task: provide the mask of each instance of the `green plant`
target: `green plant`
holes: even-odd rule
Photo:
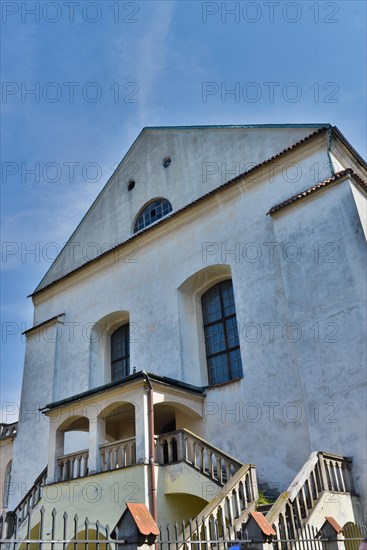
[[[264,491],[259,491],[258,501],[257,502],[257,506],[270,504],[274,503],[276,499],[269,497],[264,494]]]

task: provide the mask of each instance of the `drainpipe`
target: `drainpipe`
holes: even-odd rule
[[[145,372],[144,374],[145,380],[148,386],[148,420],[149,442],[149,467],[150,487],[151,499],[152,515],[155,521],[157,521],[156,490],[155,468],[154,437],[154,414],[153,393],[153,389],[149,375]]]

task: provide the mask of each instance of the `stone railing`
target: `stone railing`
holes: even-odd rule
[[[57,461],[58,465],[58,475],[57,480],[58,482],[67,481],[78,478],[88,476],[88,450],[83,450],[78,452],[69,454],[59,457]]]
[[[163,465],[183,461],[199,471],[204,475],[222,486],[241,468],[242,463],[238,461],[191,432],[185,429],[181,429],[166,434],[160,435],[155,437],[155,456],[156,462]]]
[[[184,531],[183,540],[193,542],[196,540],[204,540],[221,541],[236,540],[238,537],[238,530],[246,519],[251,511],[255,510],[258,493],[255,465],[250,464],[246,464],[241,466],[226,484],[207,505],[194,520],[189,521],[189,526]]]
[[[14,511],[14,515],[16,519],[16,526],[19,526],[26,519],[28,515],[38,503],[42,496],[42,489],[46,482],[47,474],[47,466],[38,477],[33,485],[20,502]]]
[[[136,448],[135,437],[125,439],[106,444],[100,446],[100,463],[101,465],[100,470],[103,472],[119,469],[136,464]]]
[[[295,478],[287,490],[280,495],[266,516],[267,521],[275,527],[279,539],[287,538],[293,539],[297,530],[302,529],[319,500],[321,494],[325,491],[348,493],[353,493],[351,470],[352,459],[346,457],[320,452],[313,452],[299,473]]]

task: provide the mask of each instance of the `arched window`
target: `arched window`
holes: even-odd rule
[[[111,336],[111,381],[119,380],[129,375],[130,350],[129,349],[129,324],[128,323],[119,327]]]
[[[215,385],[241,378],[243,374],[242,369],[237,323],[232,282],[227,280],[219,283],[209,289],[202,297],[202,307],[206,350],[208,373],[209,385]]]
[[[5,472],[4,480],[3,499],[3,508],[7,508],[8,506],[9,495],[10,491],[11,477],[12,462],[11,459],[7,466]]]
[[[145,206],[138,216],[135,223],[134,228],[134,233],[143,229],[158,220],[170,213],[172,210],[172,206],[168,199],[160,198],[156,199]]]

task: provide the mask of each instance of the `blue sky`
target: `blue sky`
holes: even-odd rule
[[[332,2],[245,2],[205,2],[185,0],[143,1],[2,1],[2,55],[1,59],[2,99],[1,149],[2,169],[1,190],[2,240],[1,316],[2,336],[1,375],[1,401],[8,412],[19,401],[25,344],[21,332],[32,325],[32,302],[25,297],[32,292],[48,268],[57,251],[67,239],[142,128],[154,125],[195,125],[329,122],[337,126],[363,157],[366,151],[366,3],[362,1]],[[16,419],[8,414],[4,420]]]

